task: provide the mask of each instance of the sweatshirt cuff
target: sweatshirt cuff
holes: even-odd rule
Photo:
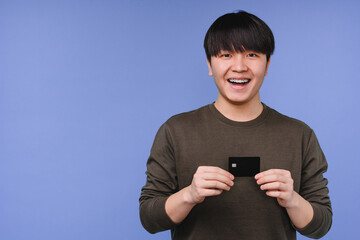
[[[159,225],[161,226],[162,230],[166,230],[174,228],[177,224],[175,224],[167,214],[165,208],[165,204],[168,198],[169,197],[164,197],[157,199],[154,204],[154,209],[159,209],[159,211],[154,211],[153,214],[155,215],[154,218],[159,220]]]
[[[313,217],[309,224],[303,228],[300,229],[296,227],[293,225],[296,230],[301,234],[305,236],[311,236],[315,234],[320,228],[322,224],[323,218],[323,214],[320,207],[316,204],[310,203],[313,209],[314,213],[313,212]]]

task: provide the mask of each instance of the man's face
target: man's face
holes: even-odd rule
[[[240,52],[235,52],[221,51],[219,55],[211,57],[211,64],[208,60],[209,71],[209,75],[214,77],[214,79],[219,91],[218,101],[221,101],[225,103],[238,105],[241,104],[250,103],[254,101],[260,101],[259,90],[266,75],[270,60],[268,62],[265,54],[250,51]]]

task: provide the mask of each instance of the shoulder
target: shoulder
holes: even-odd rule
[[[208,119],[209,105],[207,105],[194,110],[177,114],[169,118],[166,122],[162,124],[157,133],[154,141],[153,149],[157,149],[154,146],[164,146],[169,144],[174,147],[176,142],[186,142],[192,134],[196,132],[199,128],[200,124],[202,124],[205,119]]]
[[[281,113],[276,110],[269,107],[268,107],[271,114],[270,113],[269,123],[276,128],[282,129],[282,131],[289,131],[289,133],[293,132],[302,133],[306,135],[311,135],[313,131],[311,127],[304,122],[298,119],[290,117]]]
[[[192,135],[196,132],[199,132],[207,122],[211,121],[209,105],[204,106],[194,110],[177,114],[171,117],[164,123],[163,123],[158,132],[158,135],[162,133],[164,135],[168,136],[169,139],[172,139],[173,142],[176,139],[183,138],[185,139]]]
[[[209,105],[205,105],[197,109],[190,111],[177,114],[169,118],[164,124],[170,127],[174,127],[181,126],[181,127],[192,126],[200,123],[206,119],[208,118],[209,110]]]

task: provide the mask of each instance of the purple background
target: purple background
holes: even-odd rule
[[[218,94],[213,80],[209,77],[202,42],[207,29],[216,18],[225,13],[243,9],[260,17],[272,28],[277,43],[268,74],[261,91],[262,101],[281,112],[304,121],[315,130],[329,163],[328,179],[334,214],[332,229],[324,239],[354,239],[358,238],[360,189],[358,176],[359,162],[359,73],[360,1],[164,1],[105,1],[15,1],[0,1],[0,240],[37,239],[170,239],[169,232],[151,235],[142,228],[138,215],[138,200],[141,188],[145,182],[145,164],[156,132],[162,123],[174,114],[194,109],[214,101]]]

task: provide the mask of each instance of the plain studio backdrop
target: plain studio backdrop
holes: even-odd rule
[[[276,46],[268,74],[261,90],[262,101],[282,113],[302,120],[314,129],[329,163],[329,169],[325,176],[328,180],[334,215],[332,228],[324,239],[357,239],[360,213],[359,162],[359,105],[360,1],[354,1],[171,1],[148,1],[144,0],[120,1],[99,0],[89,1],[1,1],[0,2],[0,240],[140,239],[170,239],[169,230],[152,236],[142,228],[138,214],[140,189],[145,183],[146,163],[154,137],[161,124],[174,114],[195,109],[216,100],[217,90],[208,72],[202,41],[209,26],[220,15],[238,10],[245,10],[262,18],[272,28],[276,41]]]

